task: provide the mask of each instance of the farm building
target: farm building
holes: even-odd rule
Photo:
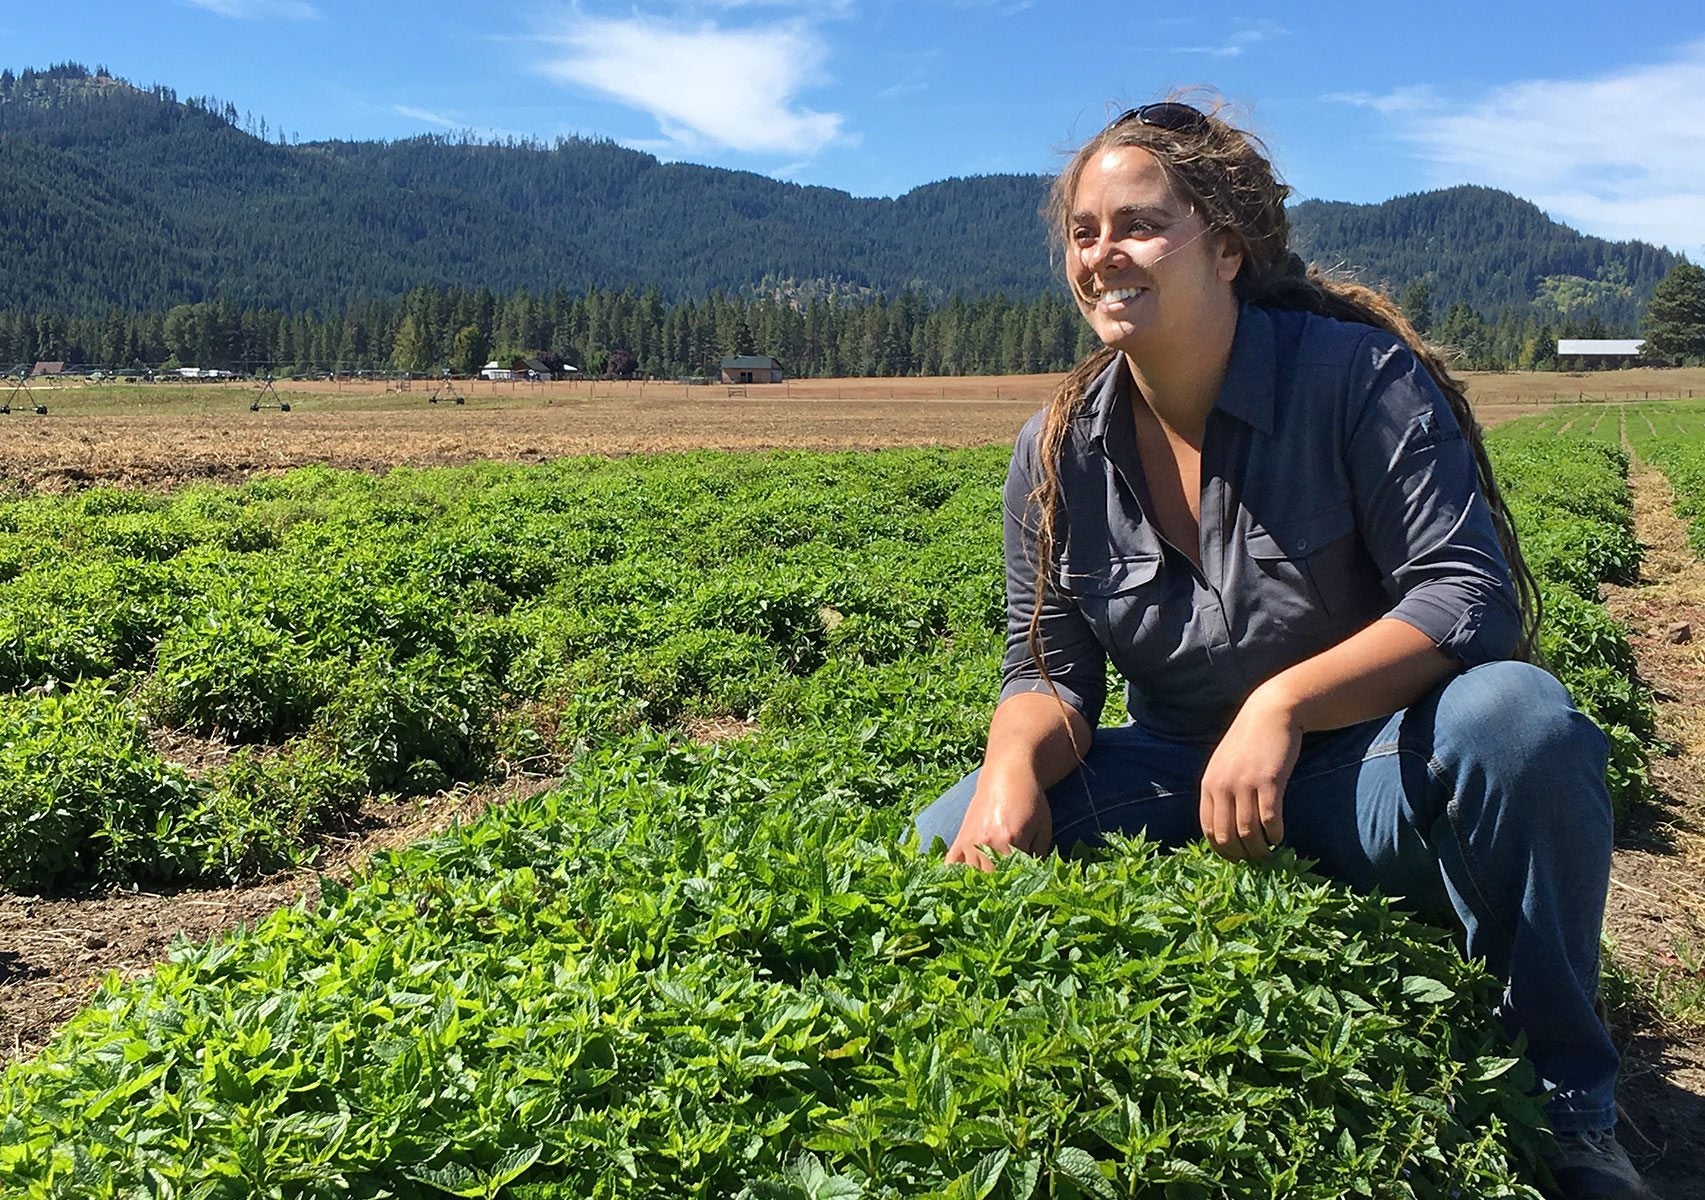
[[[578,368],[566,365],[554,368],[537,357],[529,356],[518,356],[508,360],[493,360],[484,365],[479,372],[480,378],[498,381],[504,381],[520,379],[555,380],[567,379],[579,374]]]
[[[580,373],[577,368],[564,364],[558,367],[552,367],[538,357],[527,356],[516,360],[514,367],[517,373],[523,377],[545,380],[558,380],[567,379]]]
[[[64,373],[66,365],[64,361],[39,361],[34,364],[30,374],[35,377],[59,375]]]
[[[180,379],[190,381],[216,381],[234,379],[237,373],[229,370],[213,368],[201,368],[193,367],[180,367],[169,373]]]
[[[776,383],[782,382],[784,378],[782,366],[776,358],[764,356],[729,356],[721,359],[719,366],[721,382],[731,384]]]
[[[1594,360],[1594,365],[1607,364],[1610,359],[1634,360],[1641,355],[1644,342],[1640,339],[1560,339],[1557,343],[1557,354],[1560,359],[1575,357]]]

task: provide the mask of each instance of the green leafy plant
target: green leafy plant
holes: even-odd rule
[[[383,860],[347,890],[326,883],[318,910],[290,909],[219,945],[183,949],[152,980],[109,988],[39,1059],[13,1067],[0,1084],[0,1184],[43,1194],[119,1195],[145,1177],[232,1197],[288,1187],[310,1194],[583,1196],[1070,1196],[1268,1193],[1325,1197],[1359,1191],[1533,1195],[1520,1182],[1539,1112],[1492,1016],[1493,984],[1431,930],[1297,871],[1228,865],[1201,848],[1167,856],[1130,842],[1093,861],[1012,859],[993,877],[947,867],[898,843],[903,814],[836,799],[833,785],[782,804],[729,799],[775,795],[812,758],[830,785],[859,767],[780,743],[705,748],[638,740],[584,757],[562,790],[494,812],[477,825]]]
[[[83,684],[44,696],[20,699],[0,694],[0,883],[14,889],[47,889],[89,878],[166,880],[196,873],[195,848],[181,833],[182,822],[200,797],[200,790],[183,772],[167,765],[149,750],[144,733],[127,702],[97,684]]]

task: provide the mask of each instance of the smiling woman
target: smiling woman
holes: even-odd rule
[[[1099,845],[1109,833],[1140,833],[1174,847],[1202,836],[1226,859],[1265,860],[1283,842],[1344,882],[1457,918],[1469,952],[1506,981],[1500,1012],[1549,1086],[1556,1196],[1644,1196],[1643,1186],[1614,1137],[1617,1055],[1594,1009],[1611,836],[1603,735],[1551,676],[1527,662],[1538,622],[1536,592],[1462,390],[1389,299],[1306,268],[1290,249],[1284,187],[1253,139],[1219,116],[1173,100],[1128,111],[1077,152],[1055,185],[1051,206],[1068,285],[1103,346],[1076,367],[1018,438],[1005,491],[1008,631],[1003,687],[982,765],[917,819],[924,842],[946,841],[949,860],[989,868],[991,854]],[[1109,661],[1125,682],[1128,724],[1099,730]]]

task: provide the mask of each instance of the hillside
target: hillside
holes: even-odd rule
[[[397,294],[422,282],[513,290],[656,285],[667,299],[754,288],[764,279],[837,280],[854,289],[919,289],[932,294],[1038,293],[1049,284],[1048,262],[1037,211],[1042,184],[1034,177],[1001,176],[933,183],[896,199],[866,199],[746,173],[660,161],[604,141],[567,139],[552,146],[466,142],[434,136],[389,143],[276,144],[235,127],[235,113],[199,99],[179,103],[169,91],[20,78],[0,88],[0,268],[10,286],[2,304],[85,312],[113,305],[159,307],[214,298],[299,310]]]
[[[129,84],[69,63],[46,72],[0,73],[0,308],[74,314],[154,310],[211,299],[286,311],[335,310],[426,284],[493,291],[656,287],[666,300],[759,292],[781,279],[809,294],[916,291],[933,300],[959,295],[1034,296],[1055,286],[1038,209],[1048,181],[1038,176],[994,176],[937,181],[895,198],[862,198],[749,173],[670,162],[599,140],[498,144],[433,136],[394,142],[281,143],[227,104]],[[1396,290],[1425,278],[1436,313],[1461,300],[1487,314],[1514,305],[1547,319],[1597,318],[1612,326],[1630,326],[1674,256],[1654,246],[1584,237],[1507,192],[1463,186],[1364,206],[1311,200],[1294,208],[1297,241],[1308,257]]]
[[[1537,303],[1543,317],[1598,317],[1610,325],[1633,325],[1657,282],[1678,259],[1665,249],[1638,241],[1614,242],[1583,235],[1549,218],[1534,204],[1497,189],[1466,185],[1396,198],[1374,206],[1309,200],[1292,208],[1294,242],[1304,257],[1327,266],[1341,265],[1368,283],[1382,283],[1396,292],[1415,279],[1426,280],[1437,312],[1462,299],[1484,314]]]

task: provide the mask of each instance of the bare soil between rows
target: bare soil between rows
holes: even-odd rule
[[[1667,750],[1652,759],[1657,802],[1635,809],[1618,833],[1605,927],[1616,961],[1633,982],[1636,994],[1613,1015],[1612,1026],[1625,1055],[1619,1097],[1623,1117],[1620,1138],[1657,1193],[1668,1200],[1705,1200],[1705,1030],[1676,1024],[1643,992],[1660,974],[1686,971],[1677,946],[1705,947],[1705,564],[1689,550],[1686,523],[1675,514],[1669,481],[1656,469],[1637,461],[1630,477],[1635,503],[1635,530],[1644,550],[1640,579],[1633,587],[1605,587],[1608,610],[1627,625],[1641,675],[1657,699],[1657,734]]]
[[[553,780],[517,776],[505,782],[455,790],[417,801],[368,803],[347,830],[323,835],[311,864],[242,885],[219,888],[187,888],[158,892],[95,888],[49,897],[0,893],[0,1065],[36,1054],[81,1009],[110,974],[127,981],[149,974],[179,939],[197,943],[255,925],[278,909],[294,904],[317,905],[322,875],[344,883],[377,853],[417,842],[477,817],[490,805],[537,792]]]

